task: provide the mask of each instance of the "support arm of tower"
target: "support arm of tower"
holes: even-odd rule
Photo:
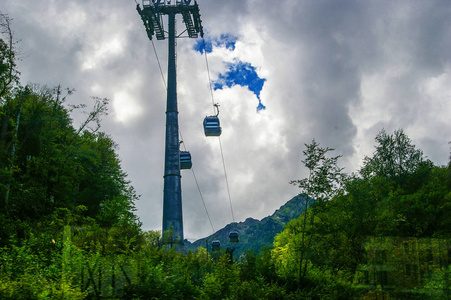
[[[156,3],[145,5],[141,8],[138,3],[137,10],[143,21],[149,39],[152,39],[153,35],[157,36],[157,40],[161,40],[166,39],[163,25],[162,24],[161,15],[178,14],[182,14],[189,38],[197,38],[200,33],[201,38],[204,36],[199,7],[196,0],[193,5],[187,5],[192,1],[183,1],[185,2],[178,5],[163,5],[160,3]]]

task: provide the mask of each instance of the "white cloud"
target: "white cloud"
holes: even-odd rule
[[[137,117],[141,115],[141,109],[132,94],[128,93],[125,91],[120,91],[115,93],[113,99],[113,105],[116,117],[119,122],[123,123],[132,122],[131,118],[132,119]]]
[[[82,71],[98,68],[98,67],[107,62],[113,58],[121,54],[124,50],[124,43],[119,37],[111,36],[92,44],[94,45],[88,49],[80,54],[81,67]]]

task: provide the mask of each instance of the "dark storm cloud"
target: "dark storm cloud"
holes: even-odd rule
[[[300,111],[298,126],[311,128],[305,140],[296,140],[292,146],[300,150],[304,143],[309,141],[313,138],[317,138],[332,146],[345,155],[352,155],[353,151],[352,144],[356,131],[346,108],[360,100],[360,72],[357,59],[353,54],[352,38],[357,39],[360,34],[359,30],[364,30],[360,23],[363,19],[360,6],[351,2],[307,2],[294,5],[292,1],[289,11],[284,9],[290,3],[286,1],[281,5],[269,10],[269,6],[258,6],[256,14],[263,14],[262,21],[276,18],[280,22],[271,22],[265,28],[277,43],[285,44],[290,52],[277,54],[281,56],[289,55],[288,62],[293,65],[293,70],[285,75],[290,83],[286,86],[292,90],[288,102],[283,103],[287,111]]]

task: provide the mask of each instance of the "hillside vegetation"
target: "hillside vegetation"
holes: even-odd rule
[[[299,288],[311,287],[315,290],[317,283],[332,281],[335,289],[328,292],[352,295],[358,292],[367,291],[397,299],[414,299],[418,298],[445,299],[449,296],[451,249],[451,166],[436,166],[424,157],[422,151],[415,147],[402,129],[390,134],[382,130],[376,137],[376,149],[372,157],[365,157],[362,169],[357,174],[345,175],[336,166],[337,157],[326,157],[332,149],[322,148],[314,141],[305,147],[303,164],[310,170],[309,178],[293,182],[299,185],[302,192],[317,200],[300,217],[288,223],[284,231],[275,238],[272,254],[278,275],[297,284]]]
[[[199,247],[210,247],[211,242],[215,240],[220,241],[222,248],[235,248],[234,253],[234,257],[240,257],[249,251],[253,251],[256,255],[272,246],[274,238],[277,234],[283,231],[285,225],[290,221],[300,216],[305,209],[305,199],[299,195],[290,200],[282,206],[271,215],[260,220],[248,218],[243,222],[229,224],[208,237],[196,241],[192,243],[185,241],[185,246],[186,250],[194,251]],[[229,233],[233,231],[239,232],[239,243],[231,243],[229,240]]]

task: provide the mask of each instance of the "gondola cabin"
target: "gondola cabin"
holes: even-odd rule
[[[220,126],[220,122],[218,116],[206,116],[203,123],[205,136],[220,136],[222,131]]]
[[[191,169],[192,166],[191,155],[189,152],[190,151],[180,151],[180,169]]]
[[[219,240],[214,240],[212,243],[212,251],[216,251],[220,250],[221,245]]]
[[[235,243],[239,242],[239,236],[238,232],[234,231],[231,231],[229,234],[229,240],[231,243]]]

